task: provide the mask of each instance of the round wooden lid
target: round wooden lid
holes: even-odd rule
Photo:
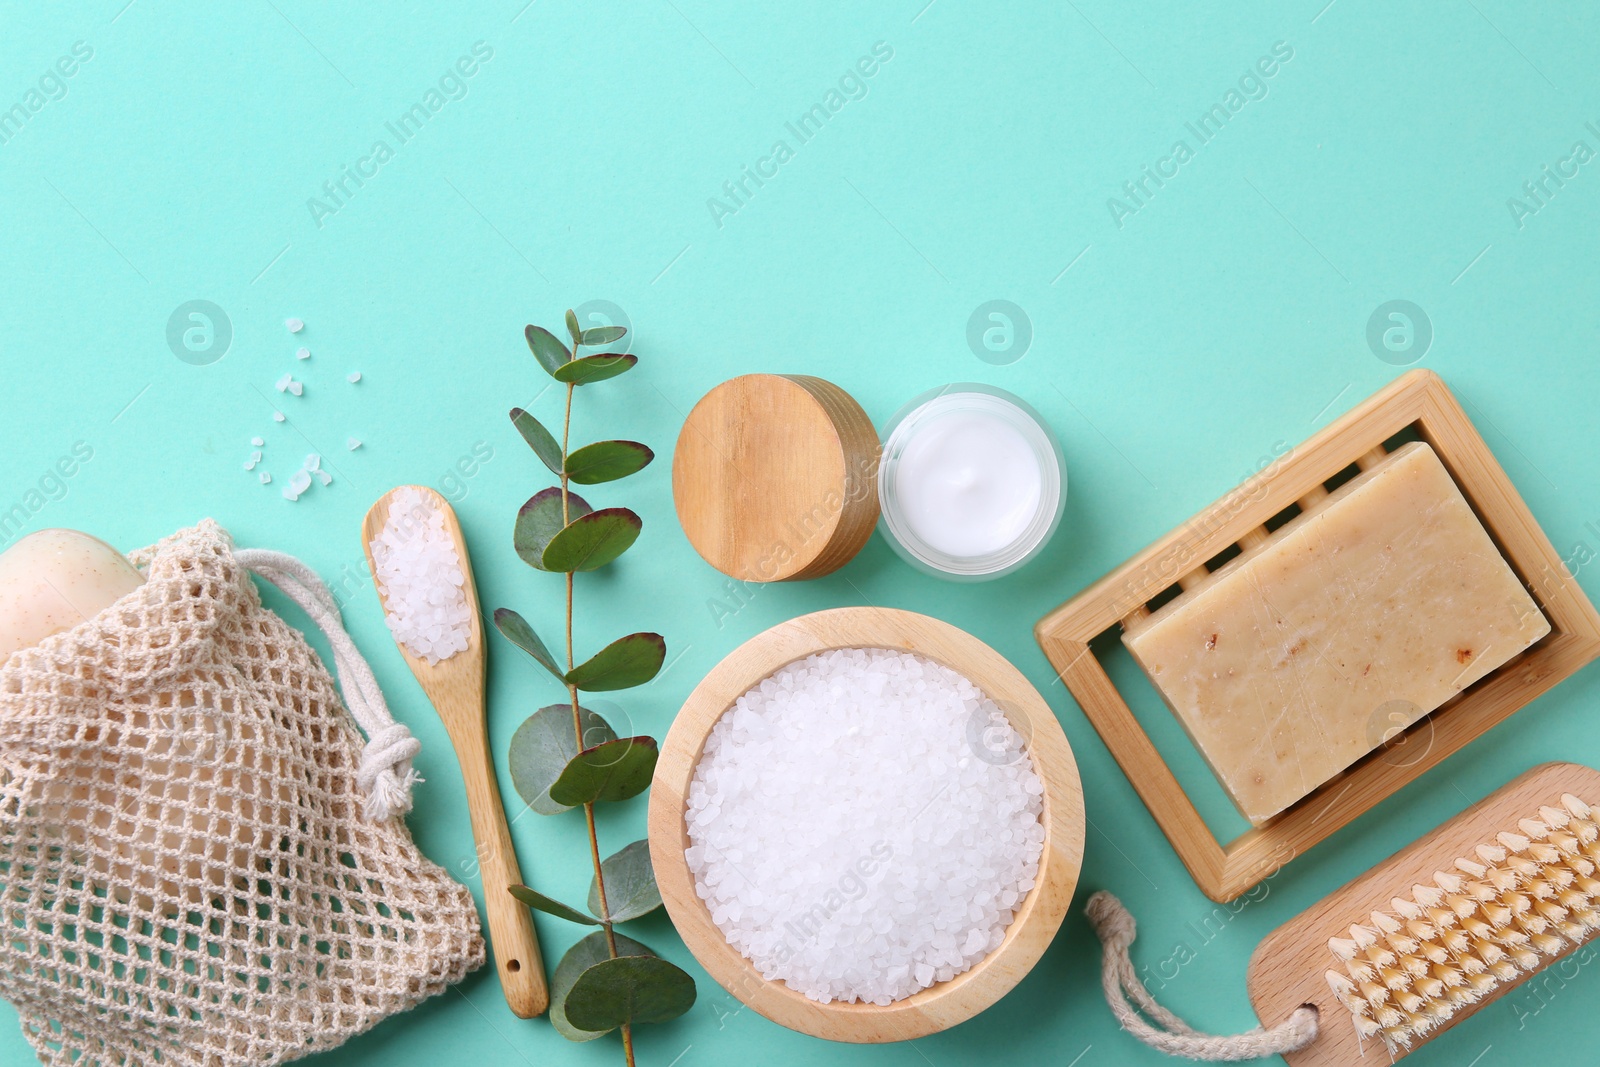
[[[728,380],[708,392],[691,411],[678,438],[673,461],[673,493],[679,521],[694,548],[711,566],[739,580],[764,582],[817,577],[834,571],[854,556],[869,538],[879,516],[876,482],[879,448],[876,432],[863,409],[842,389],[818,377],[753,373]]]

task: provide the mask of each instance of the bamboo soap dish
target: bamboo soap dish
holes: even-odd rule
[[[1264,1027],[1276,1026],[1305,1004],[1318,1011],[1318,1037],[1304,1049],[1283,1054],[1290,1067],[1353,1067],[1396,1060],[1462,1021],[1578,949],[1600,928],[1600,870],[1600,810],[1600,772],[1575,764],[1551,763],[1536,767],[1340,889],[1267,936],[1252,956],[1248,980],[1251,999]]]
[[[831,573],[853,558],[869,538],[880,516],[876,483],[879,443],[875,428],[859,404],[841,388],[820,378],[801,375],[749,374],[721,383],[705,395],[690,412],[677,440],[673,462],[673,494],[679,521],[694,549],[713,567],[738,580],[764,582],[808,579]]]
[[[690,694],[663,741],[651,788],[648,836],[652,862],[667,911],[687,947],[716,982],[764,1017],[796,1031],[839,1042],[879,1043],[914,1039],[949,1028],[978,1014],[1010,991],[1037,962],[1061,926],[1079,879],[1086,825],[1081,785],[1074,757],[1057,719],[1037,691],[1016,668],[982,641],[947,623],[908,611],[848,606],[817,612],[786,621],[748,640],[723,659]],[[816,653],[840,648],[880,648],[916,653],[961,673],[1000,706],[1021,737],[1042,783],[1044,842],[1034,886],[1021,901],[1000,945],[966,972],[887,1005],[813,1001],[779,981],[769,981],[729,943],[698,894],[685,854],[690,844],[684,817],[690,785],[712,726],[741,695],[781,667]]]
[[[1600,619],[1446,384],[1430,370],[1405,374],[1038,622],[1035,637],[1204,893],[1216,901],[1230,901],[1268,876],[1288,857],[1301,855],[1600,655]],[[1235,557],[1257,548],[1301,512],[1315,510],[1348,478],[1381,464],[1390,452],[1417,439],[1431,447],[1512,571],[1550,625],[1550,633],[1477,680],[1428,715],[1401,717],[1380,746],[1281,812],[1225,844],[1216,838],[1108,675],[1096,645],[1119,631],[1140,631],[1155,609],[1200,586]]]

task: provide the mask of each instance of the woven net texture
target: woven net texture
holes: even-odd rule
[[[209,520],[131,556],[147,583],[95,617],[12,657],[0,669],[0,994],[17,1007],[27,1037],[44,1064],[101,1067],[270,1065],[331,1048],[442,991],[484,962],[485,946],[470,892],[419,853],[401,817],[367,822],[355,781],[363,743],[325,667],[299,633],[265,607],[224,530]]]

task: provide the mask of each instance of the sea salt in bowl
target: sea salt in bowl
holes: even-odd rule
[[[692,692],[664,740],[651,794],[649,848],[669,914],[692,953],[725,989],[773,1021],[807,1034],[840,1041],[889,1042],[926,1036],[975,1016],[1008,993],[1032,968],[1059,929],[1078,881],[1085,824],[1077,767],[1059,724],[1039,694],[1006,659],[967,633],[937,619],[892,609],[841,608],[789,620],[751,639],[731,653]],[[939,751],[938,730],[928,739],[952,789],[963,791],[949,800],[994,802],[996,834],[1009,832],[1039,851],[992,878],[971,880],[976,932],[966,931],[954,949],[963,956],[956,966],[926,967],[889,948],[888,940],[905,946],[892,916],[863,912],[860,902],[886,900],[885,893],[855,892],[858,882],[879,887],[905,872],[891,849],[887,856],[874,853],[872,813],[853,826],[837,799],[818,797],[815,811],[748,792],[746,805],[796,813],[796,851],[809,857],[794,868],[796,882],[814,890],[810,853],[822,870],[850,883],[841,895],[854,912],[833,911],[832,931],[819,937],[883,937],[861,959],[888,959],[913,973],[863,976],[856,959],[853,982],[887,1004],[836,998],[849,992],[835,977],[830,985],[831,952],[815,952],[816,911],[797,897],[792,921],[800,952],[810,955],[810,967],[775,966],[770,944],[758,928],[773,923],[782,928],[787,903],[775,909],[757,896],[758,924],[746,923],[727,895],[704,884],[733,876],[729,864],[707,865],[707,826],[718,826],[733,863],[748,862],[726,835],[727,824],[707,809],[709,770],[724,798],[742,792],[728,787],[730,748],[750,741],[750,701],[739,715],[727,715],[753,687],[789,666],[837,649],[880,650],[930,664],[928,684],[948,702],[942,679],[969,685],[971,755]],[[837,748],[853,701],[826,697],[817,703],[815,737]],[[810,703],[788,701],[785,727],[804,732]],[[723,928],[761,960],[766,972],[787,974],[800,988],[766,977]],[[957,899],[920,899],[919,908],[941,908],[948,924]],[[901,855],[901,865],[946,862],[940,855]],[[772,868],[781,867],[769,852],[767,872],[747,872],[770,890]],[[755,772],[776,788],[784,776],[758,764]],[[1006,718],[997,732],[978,721],[996,710]],[[876,759],[892,759],[892,747],[863,743]],[[773,746],[762,758],[781,760],[786,745]],[[708,756],[707,740],[727,716]],[[896,659],[870,650],[868,659]]]

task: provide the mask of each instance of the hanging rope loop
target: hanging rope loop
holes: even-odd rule
[[[1242,1061],[1283,1054],[1308,1047],[1318,1036],[1318,1011],[1309,1005],[1300,1007],[1283,1023],[1271,1029],[1259,1028],[1231,1037],[1202,1034],[1157,1003],[1136,975],[1128,952],[1136,936],[1136,922],[1118,898],[1103,890],[1091,896],[1085,911],[1103,946],[1102,984],[1108,1002],[1122,1027],[1140,1041],[1170,1055],[1205,1061]]]

